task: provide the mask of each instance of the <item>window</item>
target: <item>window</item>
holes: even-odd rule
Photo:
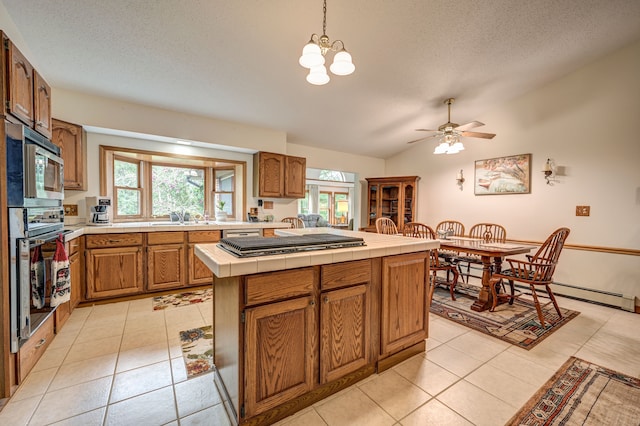
[[[301,214],[309,214],[309,192],[307,189],[305,192],[305,198],[301,199],[298,199],[298,213]]]
[[[113,166],[114,184],[114,192],[116,195],[114,202],[116,216],[140,216],[142,213],[141,202],[142,198],[141,195],[142,191],[140,183],[141,167],[140,161],[134,161],[127,159],[115,157]]]
[[[224,212],[229,216],[235,217],[238,203],[241,209],[245,202],[244,183],[238,184],[238,172],[242,183],[244,162],[174,154],[159,153],[125,148],[100,146],[101,182],[101,193],[112,197],[114,206],[114,221],[136,220],[176,219],[180,216],[171,213],[188,213],[191,219],[208,212],[212,216],[219,201],[224,201]]]

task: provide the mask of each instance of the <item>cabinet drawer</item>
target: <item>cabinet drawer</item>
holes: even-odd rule
[[[86,248],[90,249],[93,248],[116,247],[133,246],[142,245],[142,233],[125,233],[121,234],[102,234],[86,235]]]
[[[54,315],[50,315],[48,319],[40,326],[32,336],[20,349],[18,355],[18,366],[20,382],[22,382],[30,371],[40,358],[53,339],[54,335]]]
[[[252,305],[277,301],[309,294],[313,291],[317,272],[312,268],[306,268],[297,270],[269,273],[250,276],[245,278],[245,291],[246,305]]]
[[[350,285],[366,283],[371,280],[371,259],[348,262],[326,265],[322,266],[321,273],[321,289],[324,290],[348,286]]]
[[[275,237],[275,229],[271,228],[264,228],[263,231],[263,236],[266,237]]]
[[[192,231],[188,233],[188,241],[191,243],[210,243],[219,241],[221,237],[221,231],[216,230],[214,231]]]
[[[151,232],[147,234],[147,239],[148,245],[170,244],[177,243],[184,243],[184,232],[179,231],[177,232]]]
[[[68,242],[69,246],[68,255],[70,256],[78,252],[80,248],[80,237],[72,240]]]

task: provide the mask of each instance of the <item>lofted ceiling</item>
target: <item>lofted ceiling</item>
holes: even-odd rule
[[[469,122],[502,103],[560,77],[612,51],[640,39],[640,2],[636,0],[484,0],[327,0],[327,34],[332,40],[341,39],[353,57],[356,73],[343,77],[333,76],[326,86],[312,86],[305,81],[306,70],[297,64],[302,48],[312,33],[322,33],[322,0],[0,0],[26,43],[34,64],[51,86],[101,95],[178,111],[271,128],[287,132],[287,142],[376,157],[385,158],[408,148],[407,142],[422,136],[415,128],[435,128],[446,121],[445,98],[456,97],[451,119],[458,123]],[[488,123],[477,130],[500,134],[500,129]]]

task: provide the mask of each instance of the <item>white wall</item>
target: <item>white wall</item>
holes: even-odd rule
[[[498,134],[493,140],[465,139],[466,150],[456,155],[432,155],[436,141],[425,141],[386,161],[387,175],[420,175],[418,220],[433,225],[444,219],[458,219],[468,226],[485,221],[500,223],[506,227],[510,238],[541,241],[558,227],[566,226],[572,229],[567,244],[640,249],[640,143],[638,137],[640,125],[640,41],[547,85],[514,100],[479,117],[467,117],[487,124],[477,130]],[[565,250],[554,278],[558,282],[598,289],[640,297],[640,257],[573,250]],[[532,153],[531,193],[520,195],[495,195],[475,196],[473,190],[474,160],[522,153]],[[566,172],[557,178],[553,186],[546,185],[542,172],[546,158],[550,158]],[[576,205],[591,205],[591,217],[575,217]],[[461,192],[455,182],[456,174],[462,168],[466,181]]]

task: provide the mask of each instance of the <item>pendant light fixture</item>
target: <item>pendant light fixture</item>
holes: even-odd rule
[[[341,40],[336,40],[332,42],[326,34],[326,0],[323,1],[323,32],[320,37],[315,33],[312,34],[308,43],[304,46],[302,55],[299,59],[300,65],[310,70],[306,78],[309,83],[316,85],[323,85],[329,82],[330,78],[325,67],[325,57],[328,51],[337,52],[334,56],[333,62],[330,67],[331,72],[336,75],[344,76],[353,73],[355,69],[351,56],[345,49],[344,44]]]

